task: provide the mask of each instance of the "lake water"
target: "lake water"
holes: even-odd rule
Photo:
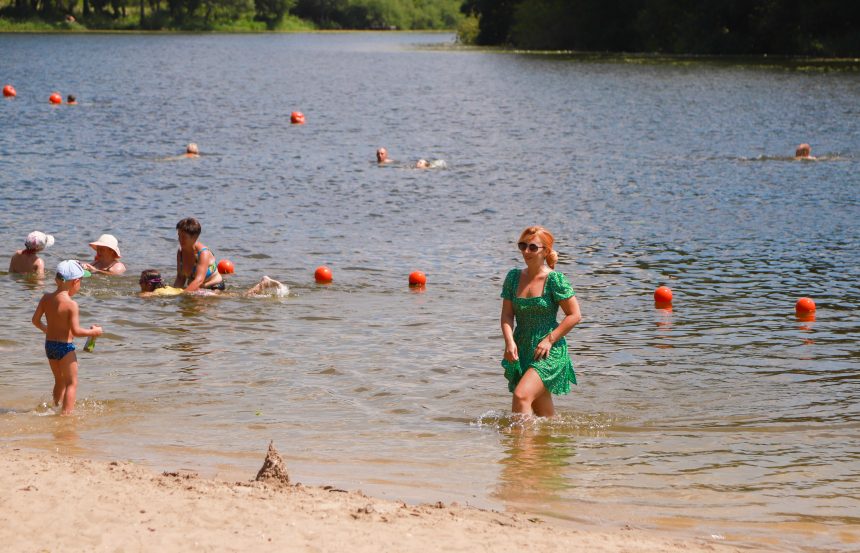
[[[4,444],[243,479],[254,476],[272,439],[285,457],[295,481],[330,484],[413,501],[440,499],[496,508],[512,508],[615,529],[626,524],[733,543],[793,551],[850,551],[860,545],[860,239],[860,72],[714,63],[624,63],[449,48],[450,34],[0,36],[0,84],[13,83],[19,97],[0,102],[0,243],[9,255],[34,228],[54,234],[58,242],[44,256],[50,270],[63,258],[92,259],[87,243],[107,232],[117,236],[129,271],[125,277],[88,279],[79,297],[83,324],[103,324],[106,333],[92,354],[80,353],[79,405],[75,417],[57,418],[40,405],[50,399],[51,379],[39,333],[28,321],[46,284],[13,276],[0,278],[0,439]],[[562,270],[574,284],[585,319],[568,337],[580,384],[556,402],[558,418],[522,426],[512,422],[502,369],[498,298],[505,273],[522,262],[514,244],[523,228],[537,222],[554,232]],[[202,242],[238,267],[228,283],[239,292],[266,274],[290,285],[286,298],[202,297],[143,299],[136,295],[138,273],[149,266],[173,274],[176,221],[188,215],[202,220]],[[674,311],[656,310],[650,294],[663,283],[675,289]],[[793,303],[809,295],[819,304],[815,322],[797,321]],[[797,162],[789,158],[799,142],[810,142],[819,162]],[[80,106],[49,106],[47,98],[54,91],[78,96]],[[314,285],[313,270],[326,263],[335,273],[331,286]],[[426,291],[409,290],[406,276],[415,269],[428,274]],[[447,169],[411,170],[417,158],[446,159]],[[373,160],[380,145],[399,163],[380,169]],[[173,158],[192,140],[200,145],[200,159]],[[289,125],[292,110],[304,112],[307,125]]]

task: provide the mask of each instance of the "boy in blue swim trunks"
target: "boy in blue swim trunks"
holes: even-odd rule
[[[79,311],[78,304],[70,298],[80,290],[82,278],[92,276],[77,260],[65,260],[58,265],[55,280],[57,287],[56,291],[44,294],[37,307],[32,318],[32,323],[46,334],[45,349],[54,378],[53,398],[55,406],[62,404],[62,415],[72,414],[76,396],[78,365],[72,338],[81,336],[96,337],[103,333],[101,326],[93,325],[88,329],[81,328],[79,324]],[[41,322],[44,314],[47,324]]]

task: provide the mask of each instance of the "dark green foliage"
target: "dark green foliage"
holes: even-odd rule
[[[0,0],[0,17],[16,19],[40,18],[49,22],[57,22],[72,14],[85,26],[92,28],[121,28],[205,30],[218,29],[233,21],[233,28],[246,28],[242,25],[253,19],[258,27],[277,28],[287,16],[302,17],[320,28],[349,29],[455,29],[463,17],[460,11],[461,0],[82,0],[79,12],[78,0]]]
[[[255,12],[255,19],[259,21],[265,22],[269,29],[275,28],[284,18],[284,17],[295,4],[295,0],[254,0]]]
[[[462,18],[459,12],[461,0],[297,0],[296,6],[292,11],[296,16],[313,21],[320,28],[345,29],[454,29]]]
[[[480,44],[507,44],[525,48],[711,54],[763,54],[853,56],[860,55],[860,2],[854,0],[661,0],[465,0],[461,6],[464,13],[480,16],[476,42]]]
[[[477,44],[484,45],[506,44],[510,42],[511,29],[514,19],[514,12],[523,0],[466,0],[463,4],[461,9],[466,15],[480,15],[480,23]]]

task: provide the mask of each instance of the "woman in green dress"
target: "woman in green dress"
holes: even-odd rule
[[[552,248],[554,239],[551,233],[542,227],[532,226],[524,230],[517,244],[526,265],[525,269],[512,269],[507,273],[502,292],[501,326],[505,344],[503,365],[512,395],[512,412],[547,417],[554,416],[552,394],[567,394],[570,390],[570,383],[577,383],[564,336],[581,320],[580,309],[572,288],[564,274],[553,270],[559,255]],[[561,322],[556,321],[559,306],[565,315]]]

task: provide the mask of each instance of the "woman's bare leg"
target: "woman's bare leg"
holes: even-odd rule
[[[530,367],[523,376],[514,391],[512,401],[512,409],[513,413],[531,414],[535,413],[534,406],[534,402],[545,393],[548,393],[543,383],[534,368]]]
[[[552,399],[552,394],[544,388],[544,392],[533,401],[532,405],[535,415],[542,417],[550,417],[554,416],[554,405]]]

